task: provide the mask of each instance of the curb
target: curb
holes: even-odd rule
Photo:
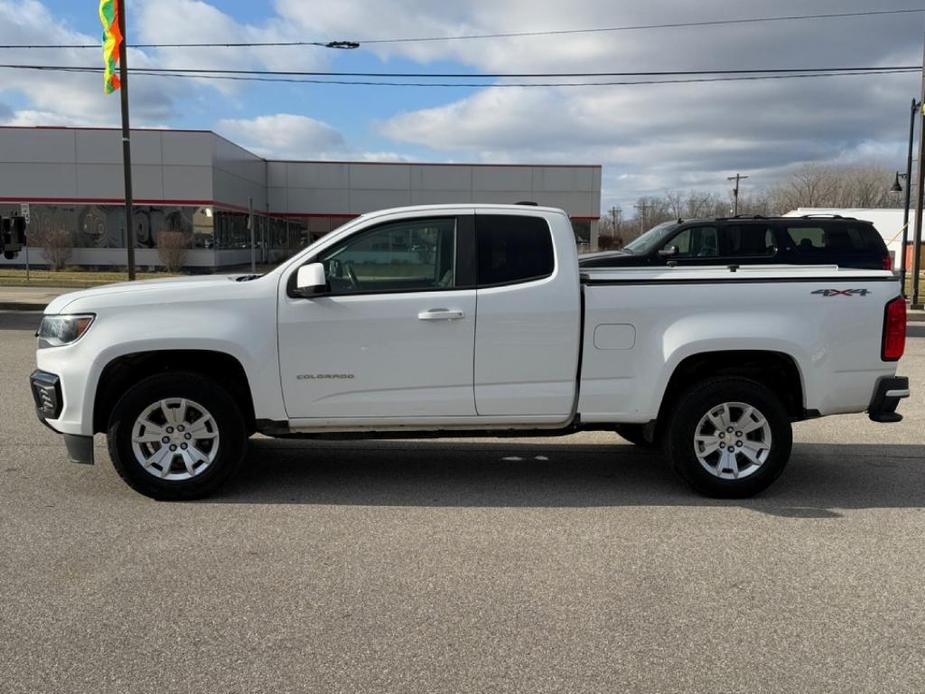
[[[28,302],[4,301],[0,301],[0,310],[7,311],[43,311],[48,304]]]

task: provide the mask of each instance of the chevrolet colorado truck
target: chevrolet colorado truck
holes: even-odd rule
[[[865,412],[876,422],[898,421],[897,404],[909,395],[908,380],[895,374],[905,343],[906,308],[897,279],[890,271],[817,266],[675,266],[579,270],[573,229],[564,211],[536,206],[463,204],[400,208],[365,214],[324,237],[265,275],[209,276],[117,284],[62,295],[47,307],[38,333],[37,368],[30,379],[39,419],[63,436],[71,461],[93,463],[93,434],[104,432],[116,471],[138,492],[158,499],[190,499],[213,493],[243,463],[251,434],[285,437],[363,436],[368,437],[556,435],[587,429],[613,430],[640,446],[662,445],[675,470],[699,492],[718,497],[744,497],[761,491],[780,475],[791,453],[791,423],[819,416]]]

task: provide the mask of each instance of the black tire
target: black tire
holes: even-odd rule
[[[644,434],[645,425],[641,424],[617,424],[614,429],[618,435],[627,441],[639,447],[649,449],[653,449],[658,447],[657,442],[648,440]]]
[[[189,500],[208,496],[229,479],[240,467],[245,456],[249,434],[244,416],[233,397],[217,383],[198,374],[186,372],[171,372],[151,376],[132,386],[115,405],[111,414],[108,427],[108,449],[115,469],[127,484],[141,494],[159,500]],[[200,472],[185,480],[161,479],[145,469],[133,451],[132,430],[137,418],[151,405],[161,399],[183,398],[202,405],[211,416],[218,433],[218,448],[212,461]],[[176,470],[182,474],[182,460],[168,463],[168,471]]]
[[[746,378],[719,377],[704,381],[692,387],[681,396],[670,417],[666,439],[667,453],[676,472],[699,492],[707,496],[719,498],[744,498],[752,496],[767,488],[783,471],[789,459],[792,446],[792,430],[788,413],[778,397],[764,385]],[[707,414],[725,403],[740,403],[754,407],[764,418],[770,429],[770,445],[765,460],[749,475],[738,479],[724,479],[708,471],[698,458],[694,440],[699,423]],[[727,476],[733,474],[731,464],[719,463],[713,466]],[[705,457],[708,465],[713,460],[719,461],[720,451]],[[761,431],[744,436],[761,438]],[[728,434],[721,432],[725,436],[737,436],[739,432]],[[715,428],[715,435],[719,437],[720,429]],[[746,461],[746,472],[750,464]]]

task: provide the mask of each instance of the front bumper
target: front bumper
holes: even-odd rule
[[[877,383],[868,410],[869,418],[873,421],[881,423],[894,423],[902,420],[902,416],[895,411],[901,399],[907,398],[910,394],[908,377],[881,377]]]
[[[60,378],[56,375],[46,371],[36,370],[30,376],[30,388],[35,402],[37,418],[45,425],[57,433],[61,433],[47,420],[55,420],[60,416],[63,408],[63,401]],[[93,447],[93,437],[63,433],[69,461],[77,463],[88,464],[94,464]]]

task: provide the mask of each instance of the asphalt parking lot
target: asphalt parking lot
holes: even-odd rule
[[[96,467],[67,464],[62,442],[35,419],[26,380],[33,366],[35,314],[0,312],[0,690],[7,692],[463,692],[486,691],[545,692],[922,692],[925,672],[925,385],[925,327],[914,327],[900,372],[911,377],[913,390],[901,425],[875,425],[862,416],[835,417],[796,425],[794,457],[783,477],[759,499],[727,503],[698,498],[677,480],[657,456],[621,443],[615,435],[587,434],[558,439],[354,442],[254,441],[247,471],[216,498],[197,503],[163,504],[138,496],[120,481],[98,436]]]

